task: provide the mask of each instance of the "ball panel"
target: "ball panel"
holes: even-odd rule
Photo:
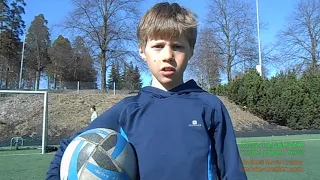
[[[103,138],[107,136],[111,133],[111,131],[107,131],[106,129],[100,128],[98,128],[94,129],[88,130],[84,132],[77,136],[80,137],[83,135],[88,134],[97,134],[97,133],[101,135],[102,135]]]
[[[116,164],[120,164],[121,166],[120,168],[124,170],[128,175],[131,179],[135,179],[137,174],[138,169],[137,168],[137,160],[135,154],[135,153],[132,148],[130,144],[128,143],[123,150],[115,160],[118,163]]]
[[[115,146],[115,148],[112,154],[112,158],[115,159],[116,159],[123,150],[128,143],[126,139],[120,134],[117,134],[117,142]]]
[[[93,159],[101,168],[108,169],[108,170],[117,172],[119,171],[115,164],[114,164],[112,159],[108,156],[104,150],[100,148],[97,148],[95,152],[93,153],[91,157],[93,158]]]
[[[66,180],[68,175],[68,171],[66,170],[68,170],[70,166],[70,162],[72,157],[72,155],[78,144],[81,140],[75,140],[71,142],[66,149],[64,153],[63,157],[61,161],[60,172],[60,177],[62,180]]]
[[[84,134],[76,138],[78,138],[83,139],[87,141],[91,142],[95,144],[99,144],[105,137],[102,137],[105,135],[100,134],[86,133],[88,134]]]
[[[101,142],[99,146],[107,152],[109,150],[115,146],[117,142],[117,134],[111,134]]]
[[[82,170],[80,175],[79,173],[79,179],[77,180],[102,180],[94,174],[89,171],[86,166],[87,165],[83,166],[83,170]]]
[[[78,179],[77,173],[78,175],[77,166],[77,165],[79,154],[83,145],[84,145],[85,141],[81,140],[78,144],[74,151],[73,150],[72,156],[70,162],[69,172],[68,175],[68,179]]]
[[[96,147],[96,145],[92,144],[89,142],[85,142],[84,146],[81,149],[78,155],[77,169],[78,173],[82,167],[87,161]]]
[[[107,154],[110,156],[113,152],[115,148],[115,146],[113,147],[107,151]]]
[[[105,169],[104,169],[100,167],[95,165],[88,162],[86,165],[86,169],[96,176],[102,180],[111,180],[109,179],[116,180],[129,180],[129,177],[123,172],[115,172]]]
[[[82,167],[80,176],[79,174],[79,179],[93,179],[90,177],[93,177],[99,179],[98,177],[97,177],[88,170],[86,166],[87,166],[87,163],[89,163],[93,165],[98,166],[98,165],[95,160],[91,157],[89,157],[89,158],[85,165],[83,166]]]

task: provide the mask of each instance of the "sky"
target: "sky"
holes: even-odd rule
[[[260,30],[261,47],[265,46],[275,41],[276,35],[279,31],[285,27],[286,23],[286,19],[294,9],[294,5],[299,0],[259,0],[259,19],[263,26]],[[68,14],[72,11],[73,7],[71,1],[72,0],[25,0],[26,4],[25,13],[22,17],[26,24],[27,28],[28,28],[36,15],[43,14],[48,21],[48,26],[50,30],[52,40],[56,39],[58,35],[63,33],[54,25],[61,23]],[[200,27],[202,22],[206,15],[208,8],[206,8],[210,0],[167,0],[170,2],[177,2],[181,5],[186,7],[190,9],[196,13],[200,21]],[[143,14],[152,6],[160,0],[145,0],[141,5],[141,10]],[[148,85],[151,79],[150,75],[142,73],[143,82],[143,86]],[[248,0],[252,1],[253,5],[256,5],[256,0]],[[271,75],[275,73],[274,70]],[[45,82],[40,84],[46,84]],[[263,64],[263,58],[262,61]]]

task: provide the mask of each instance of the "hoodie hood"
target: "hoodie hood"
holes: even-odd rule
[[[169,97],[175,95],[180,95],[189,93],[194,92],[205,92],[202,88],[198,86],[194,80],[190,80],[170,90],[166,91],[151,86],[147,86],[141,89],[140,93],[143,93],[152,94],[152,96],[159,98],[164,98]]]

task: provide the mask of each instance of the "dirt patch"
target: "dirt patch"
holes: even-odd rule
[[[275,124],[271,124],[264,120],[254,115],[248,111],[232,102],[227,99],[226,97],[218,96],[218,97],[225,105],[228,110],[229,113],[232,120],[235,131],[242,132],[263,131],[281,131],[290,130],[290,128],[284,126],[280,126]]]
[[[57,140],[63,137],[69,136],[87,125],[90,121],[91,114],[90,109],[91,105],[96,105],[98,114],[101,114],[123,98],[130,95],[119,94],[121,95],[116,95],[105,93],[83,93],[79,94],[73,93],[48,93],[48,117],[49,121],[48,126],[48,131],[49,139],[53,139]],[[7,141],[16,136],[21,136],[28,139],[28,138],[39,139],[42,133],[43,109],[43,95],[27,94],[20,94],[16,95],[12,95],[0,98],[0,141]]]
[[[92,91],[88,91],[78,94],[76,92],[60,93],[49,93],[48,98],[48,112],[49,126],[48,131],[49,139],[58,140],[62,138],[67,137],[84,127],[89,123],[91,114],[90,109],[90,105],[96,105],[98,114],[101,114],[125,97],[135,95],[126,93],[114,95],[111,93],[104,93]],[[0,141],[8,141],[14,136],[21,136],[27,138],[39,139],[41,137],[42,129],[43,107],[43,95],[19,94],[0,97]],[[224,97],[219,97],[223,102],[227,108],[231,117],[235,131],[240,132],[274,131],[280,131],[289,130],[289,128],[279,126],[271,124],[255,116],[249,112],[244,110]]]

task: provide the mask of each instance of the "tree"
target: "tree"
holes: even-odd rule
[[[6,29],[8,29],[8,23],[9,19],[10,9],[9,5],[8,0],[1,0],[0,3],[0,24],[1,22],[0,26],[0,30],[1,32]]]
[[[220,84],[220,71],[222,63],[219,49],[215,44],[215,36],[212,29],[208,28],[202,28],[199,33],[199,37],[197,41],[198,42],[196,46],[194,51],[195,51],[194,55],[190,62],[191,69],[192,71],[196,76],[197,81],[198,81],[203,88],[205,88],[209,90],[212,86]]]
[[[20,58],[18,58],[20,54],[21,50],[21,44],[19,36],[23,34],[23,30],[25,27],[24,21],[22,19],[21,14],[24,14],[24,10],[25,4],[23,0],[18,0],[12,1],[2,0],[0,3],[0,88],[4,82],[4,88],[16,88],[17,86],[19,67],[20,69],[19,62]]]
[[[24,27],[25,29],[25,24],[21,16],[21,15],[25,13],[24,8],[26,5],[27,4],[23,1],[25,0],[12,0],[11,5],[10,16],[10,20],[8,25],[11,29],[12,31],[14,36],[18,39],[19,39],[19,35],[22,35],[23,33]]]
[[[124,73],[123,88],[124,88],[128,90],[132,90],[130,91],[134,90],[134,67],[132,62],[131,61],[129,65],[127,65],[127,69],[126,67]]]
[[[97,77],[97,73],[95,69],[94,62],[89,49],[85,44],[84,39],[79,36],[77,36],[74,41],[73,54],[73,59],[74,59],[71,64],[71,70],[72,74],[68,76],[70,82],[72,78],[75,81],[81,81],[80,88],[95,88],[97,87],[96,82]]]
[[[126,86],[127,82],[126,81],[128,69],[127,67],[127,63],[123,62],[121,75],[120,76],[121,81],[120,82],[121,89],[125,88],[127,85]]]
[[[51,62],[46,71],[51,78],[47,78],[49,79],[53,79],[54,88],[56,89],[57,87],[57,83],[55,82],[59,81],[59,88],[62,88],[62,82],[67,79],[68,79],[68,74],[69,76],[71,71],[74,67],[72,65],[72,61],[74,61],[72,48],[69,40],[61,35],[59,35],[57,39],[54,42],[49,52]]]
[[[83,37],[87,44],[91,47],[93,54],[97,55],[101,68],[101,89],[104,90],[106,86],[106,79],[107,61],[111,59],[122,59],[123,56],[130,54],[130,52],[125,50],[128,46],[129,42],[136,42],[135,33],[135,28],[131,28],[136,25],[139,15],[137,8],[142,0],[94,0],[96,1],[88,0],[72,0],[75,7],[74,11],[72,12],[63,25],[65,28],[77,33]]]
[[[122,82],[122,86],[120,86],[124,89],[131,90],[129,91],[139,90],[142,86],[142,82],[140,72],[138,66],[134,66],[132,61],[129,62],[131,63],[124,65],[124,67],[123,72],[121,76]]]
[[[316,70],[319,62],[320,56],[320,0],[300,0],[296,5],[294,10],[289,17],[287,21],[287,25],[285,29],[279,32],[278,36],[279,52],[279,59],[287,65],[291,67],[296,66],[299,72],[307,70],[313,74]]]
[[[215,33],[215,45],[219,50],[221,57],[223,61],[222,65],[223,69],[227,74],[227,79],[229,83],[232,79],[232,71],[234,68],[238,68],[244,65],[248,64],[251,66],[256,64],[257,60],[258,54],[256,49],[257,45],[255,38],[255,30],[256,28],[254,19],[255,15],[251,3],[239,0],[211,0],[210,3],[207,21],[210,28],[212,28]],[[252,67],[246,67],[247,69]]]
[[[110,89],[112,88],[113,90],[114,83],[115,83],[117,91],[118,90],[122,88],[120,88],[121,80],[119,68],[119,65],[114,63],[113,63],[111,67],[111,71],[108,79],[108,88]]]
[[[138,68],[138,66],[135,66],[133,73],[133,80],[134,86],[134,90],[140,90],[142,86],[142,82],[140,72]]]
[[[39,90],[39,83],[41,75],[44,71],[44,70],[49,63],[50,61],[48,53],[48,48],[50,47],[51,41],[50,43],[49,32],[47,25],[46,27],[47,23],[48,23],[43,14],[36,15],[30,26],[26,37],[25,51],[26,61],[31,71],[35,72],[35,90]]]

